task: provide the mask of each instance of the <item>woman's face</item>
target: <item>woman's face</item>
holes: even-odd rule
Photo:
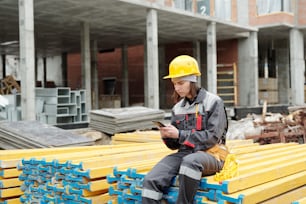
[[[184,97],[191,98],[190,89],[190,81],[183,80],[180,78],[172,78],[171,80],[174,86],[174,88],[177,93],[180,97]]]

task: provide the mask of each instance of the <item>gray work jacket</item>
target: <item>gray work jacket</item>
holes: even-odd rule
[[[183,150],[187,149],[193,152],[200,151],[198,150],[204,151],[212,147],[218,143],[225,143],[227,127],[227,118],[224,106],[223,101],[220,97],[207,91],[202,88],[199,91],[197,96],[194,101],[190,104],[186,98],[182,99],[173,107],[172,112],[171,124],[175,126],[179,131],[179,139],[169,139],[165,138],[164,143],[171,149],[178,149]]]

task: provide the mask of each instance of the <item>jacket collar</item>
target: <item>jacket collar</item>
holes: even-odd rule
[[[197,96],[196,97],[193,103],[193,104],[197,104],[201,103],[204,99],[206,95],[206,90],[204,88],[200,88],[200,89]],[[186,97],[185,97],[182,102],[181,107],[183,107],[187,105],[185,104],[189,102],[188,101]]]

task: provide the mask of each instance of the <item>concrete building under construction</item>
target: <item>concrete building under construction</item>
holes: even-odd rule
[[[1,0],[0,5],[0,62],[0,79],[12,74],[20,82],[22,119],[34,119],[36,106],[35,99],[35,87],[67,87],[86,90],[86,110],[97,109],[104,106],[106,102],[119,101],[119,106],[124,107],[139,103],[151,108],[169,109],[172,105],[171,99],[172,89],[170,82],[161,79],[168,71],[168,64],[172,58],[180,54],[188,54],[194,56],[200,63],[202,75],[200,82],[207,90],[219,94],[224,100],[227,107],[256,107],[266,101],[270,104],[304,105],[305,62],[306,10],[306,0],[249,0],[245,1],[231,0],[92,0],[86,1],[76,0]]]

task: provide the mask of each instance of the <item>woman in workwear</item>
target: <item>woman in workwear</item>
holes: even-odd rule
[[[169,75],[164,77],[164,79],[170,78],[174,86],[174,99],[177,101],[172,110],[171,124],[160,128],[161,137],[169,149],[179,149],[176,153],[171,154],[167,156],[154,166],[152,170],[146,175],[143,182],[142,203],[147,204],[161,203],[164,194],[173,183],[175,177],[178,175],[179,190],[177,204],[188,204],[193,203],[194,197],[198,189],[201,177],[214,174],[222,169],[225,160],[207,152],[218,144],[225,144],[225,136],[227,129],[227,118],[223,102],[221,98],[197,86],[197,77],[201,75],[197,61],[192,57],[186,55],[182,55],[173,59],[169,66]]]

